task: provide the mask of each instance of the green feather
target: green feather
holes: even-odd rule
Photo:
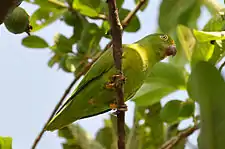
[[[105,86],[111,77],[117,73],[117,71],[114,65],[113,54],[112,48],[110,48],[97,60],[89,70],[75,90],[70,97],[64,104],[62,107],[49,123],[45,129],[51,131],[62,128],[80,119],[89,117],[97,115],[105,112],[110,111],[109,105],[116,100],[116,92],[111,89],[107,89]],[[126,79],[124,86],[124,97],[125,101],[129,100],[137,91],[141,86],[149,75],[150,71],[154,64],[165,58],[166,56],[173,55],[176,50],[172,39],[166,35],[162,34],[151,34],[136,42],[132,44],[127,44],[123,45],[123,49],[122,66],[123,72]]]

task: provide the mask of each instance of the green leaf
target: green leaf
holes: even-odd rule
[[[1,137],[0,135],[0,149],[12,149],[12,138],[10,137]]]
[[[186,88],[186,84],[187,76],[188,75],[185,69],[181,67],[179,67],[175,65],[170,63],[161,62],[159,63],[158,63],[153,67],[152,72],[151,72],[149,77],[147,78],[146,83],[150,83],[149,84],[153,83],[157,83],[162,85],[163,86],[174,87],[172,88],[184,90]]]
[[[136,104],[136,105],[141,106],[151,105],[158,102],[164,97],[171,93],[176,91],[176,89],[175,88],[167,87],[168,86],[163,87],[162,85],[158,85],[157,82],[155,85],[154,83],[150,84],[146,83],[142,85],[142,86],[137,92],[132,99]]]
[[[99,8],[100,2],[100,0],[74,0],[73,3],[73,8],[78,11],[82,14],[90,17],[94,17],[98,16],[98,11],[96,10],[98,6]]]
[[[76,25],[77,17],[78,16],[74,15],[76,14],[69,11],[66,11],[63,15],[63,19],[66,24],[70,26],[75,26]]]
[[[32,14],[30,21],[30,23],[32,27],[32,32],[38,31],[39,30],[49,25],[61,17],[63,13],[67,11],[67,9],[60,9],[60,10],[52,8],[44,7],[42,7],[38,9]]]
[[[115,140],[114,141],[114,136],[112,128],[108,127],[103,127],[105,128],[101,128],[100,131],[99,129],[96,135],[96,141],[98,141],[103,147],[107,149],[111,149],[111,147]]]
[[[132,19],[129,24],[125,29],[126,32],[136,32],[140,29],[141,23],[140,25],[140,21],[137,16],[136,14]],[[119,10],[119,16],[120,20],[123,20],[127,15],[130,11],[130,10],[122,8]]]
[[[89,23],[88,25],[87,23],[82,33],[81,38],[77,45],[77,48],[80,53],[87,53],[85,54],[90,55],[94,53],[95,53],[100,50],[99,43],[101,39],[103,34],[104,34],[100,28],[95,24],[93,23]]]
[[[217,68],[208,62],[200,61],[196,65],[193,69],[191,74],[187,85],[188,91],[190,97],[198,102],[200,106],[201,124],[200,122],[201,132],[199,138],[199,149],[219,149],[224,148],[225,144],[225,127],[224,129],[225,121],[224,119],[225,115],[225,110],[224,112],[225,102],[224,98],[225,96],[225,83],[223,78]]]
[[[91,139],[87,134],[84,129],[82,129],[79,125],[75,125],[73,124],[59,130],[58,133],[59,137],[62,137],[66,139],[66,142],[62,144],[65,149],[71,149],[75,148],[82,149],[90,149],[88,148],[95,149],[103,149],[103,148],[99,143],[94,140]]]
[[[184,68],[176,66],[176,65],[169,63],[157,63],[153,68],[151,73],[150,76],[146,79],[145,83],[138,91],[134,96],[132,99],[136,104],[140,106],[140,105],[144,106],[145,105],[151,105],[158,102],[164,97],[173,92],[177,90],[184,90],[186,85],[187,75],[188,75]]]
[[[195,23],[197,19],[200,14],[200,5],[194,0],[188,0],[190,1],[184,0],[163,0],[160,6],[159,25],[162,31],[166,33],[168,33],[175,29],[177,24],[181,24],[186,25],[191,21],[193,25],[193,20]],[[197,8],[193,9],[195,6],[199,6]],[[193,13],[192,13],[194,9],[196,11]],[[190,11],[192,8],[193,10],[191,11]],[[169,22],[168,20],[169,18]]]
[[[64,1],[60,0],[44,0],[46,1],[40,0],[36,0],[32,3],[35,4],[36,4],[40,6],[41,7],[52,8],[56,9],[54,8],[59,9],[63,9],[68,7],[66,6]]]
[[[162,120],[168,123],[173,123],[177,122],[179,115],[181,107],[181,105],[182,101],[178,100],[173,100],[166,103],[166,104],[160,112],[160,116]]]
[[[225,40],[222,41],[215,41],[214,45],[215,45],[213,54],[212,55],[210,59],[209,58],[209,62],[213,64],[218,64],[216,63],[220,62],[220,59],[221,61],[225,54]]]
[[[216,14],[216,15],[212,17],[204,27],[203,31],[221,31],[225,25],[225,23],[224,14],[221,14],[224,13],[225,12],[225,9],[224,9],[220,11],[223,12],[220,14]]]
[[[196,44],[194,49],[193,52],[191,60],[191,66],[193,67],[197,62],[202,61],[207,61],[212,57],[214,50],[214,45],[212,44],[209,43],[211,42],[204,42],[202,43],[198,43]]]
[[[181,105],[179,113],[179,117],[182,118],[188,118],[192,116],[193,116],[195,109],[195,102],[192,100],[187,100],[189,101],[182,102]]]
[[[63,53],[67,53],[72,52],[72,48],[73,44],[71,40],[64,36],[64,35],[57,33],[54,37],[55,48],[52,48],[58,51]]]
[[[225,31],[217,32],[207,32],[203,31],[193,30],[193,32],[195,36],[196,39],[200,42],[206,42],[214,40],[225,40]]]
[[[151,106],[136,106],[134,112],[134,119],[133,126],[128,136],[128,140],[126,144],[127,148],[130,149],[154,149],[159,148],[162,144],[164,140],[164,128],[163,121],[160,119],[159,112],[161,109],[161,103],[157,103]]]
[[[32,36],[28,36],[24,38],[23,37],[22,43],[23,45],[29,48],[45,48],[49,46],[47,42],[42,38],[38,36],[34,35],[30,35]]]
[[[196,41],[193,34],[191,29],[187,27],[182,25],[178,25],[177,30],[177,36],[179,40],[179,42],[180,42],[184,52],[185,52],[186,56],[189,62],[191,59],[192,53],[195,46]]]
[[[191,28],[198,28],[197,25],[198,18],[200,17],[201,11],[201,1],[197,1],[199,0],[195,1],[184,13],[183,12],[179,18],[178,23],[181,24],[186,25]]]
[[[78,65],[80,61],[79,62],[79,58],[78,60],[75,56],[68,55],[64,55],[61,59],[60,65],[62,69],[63,68],[64,71],[67,72],[75,72],[76,70],[77,63]]]
[[[122,6],[124,2],[124,0],[116,0],[117,7],[119,10]],[[103,1],[104,1],[105,0],[103,0]]]
[[[145,0],[144,6],[143,4],[142,7],[139,9],[142,11],[144,11],[147,7],[149,3],[149,0]],[[137,4],[142,0],[135,0],[135,3]]]
[[[52,67],[58,62],[60,62],[61,56],[62,55],[54,54],[56,55],[52,56],[48,62],[48,66],[51,68]]]

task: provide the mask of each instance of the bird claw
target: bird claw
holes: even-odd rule
[[[118,75],[113,75],[110,80],[110,81],[106,83],[105,87],[108,89],[114,89],[121,85],[122,84],[124,84],[126,80],[126,79],[123,75],[117,74]]]
[[[125,112],[128,111],[128,109],[126,104],[121,105],[119,108],[118,105],[114,103],[113,104],[110,104],[110,107],[112,110],[116,110],[115,112],[112,113],[113,115],[116,115],[119,114],[120,112]],[[117,110],[116,109],[117,109]]]

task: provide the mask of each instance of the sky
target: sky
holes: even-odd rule
[[[52,55],[49,49],[29,49],[21,45],[21,39],[27,35],[25,34],[15,35],[7,31],[3,24],[0,27],[0,66],[1,70],[0,77],[0,116],[1,120],[0,129],[0,136],[11,136],[13,139],[13,149],[29,149],[31,146],[35,138],[44,125],[53,109],[61,97],[67,87],[73,79],[73,75],[57,69],[57,67],[50,68],[46,65]],[[141,22],[141,29],[136,33],[124,33],[123,38],[123,43],[131,43],[146,35],[156,32],[157,26],[158,9],[161,0],[151,0],[150,4],[144,12],[138,12],[138,15]],[[45,39],[49,44],[53,44],[53,36],[57,33],[62,33],[69,37],[72,32],[72,28],[68,27],[63,22],[58,21],[40,31],[33,33]],[[94,136],[98,129],[103,126],[103,118],[107,118],[109,114],[103,114],[103,115],[90,118],[79,121],[78,122],[81,126],[87,130],[90,136]],[[39,143],[37,149],[47,149],[47,148],[62,149],[60,144],[63,140],[58,137],[56,132],[46,132],[44,136]],[[128,102],[128,106],[129,110],[126,114],[126,121],[131,127],[133,109],[134,105],[132,102]],[[207,21],[210,17],[210,14],[203,8],[203,12],[198,23],[201,28]],[[26,9],[29,14],[30,14],[37,8],[34,6],[23,2],[20,6]],[[135,7],[133,0],[125,0],[124,7],[131,9]],[[187,96],[184,92],[170,96],[171,98],[180,97],[184,98]],[[104,46],[108,41],[101,41],[101,45]]]

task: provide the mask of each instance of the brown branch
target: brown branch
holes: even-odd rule
[[[113,56],[115,65],[118,71],[119,76],[121,76],[121,78],[123,74],[122,69],[122,36],[122,26],[120,23],[119,17],[118,14],[118,10],[116,6],[116,0],[108,0],[109,14],[109,21],[111,25],[112,31],[112,36],[113,52]],[[125,149],[125,111],[120,109],[120,108],[124,107],[124,98],[123,83],[120,83],[122,81],[118,80],[121,81],[118,83],[120,84],[116,85],[117,99],[117,107],[118,105],[117,112],[117,125],[118,143],[118,149]]]
[[[197,124],[198,125],[194,125],[194,126],[187,129],[179,133],[177,136],[173,137],[162,145],[160,148],[161,149],[172,149],[177,143],[183,139],[187,138],[188,136],[192,134],[192,133],[198,129],[199,129],[199,125]]]
[[[69,93],[71,90],[73,86],[79,78],[87,72],[91,66],[97,59],[96,57],[92,62],[87,64],[81,72],[77,74],[77,77],[73,80],[65,91],[59,102],[57,104],[51,114],[48,120],[37,137],[34,142],[32,146],[32,149],[36,149],[35,148],[43,135],[45,131],[45,129],[47,125],[51,120],[54,116],[57,111],[62,104],[66,97]]]

